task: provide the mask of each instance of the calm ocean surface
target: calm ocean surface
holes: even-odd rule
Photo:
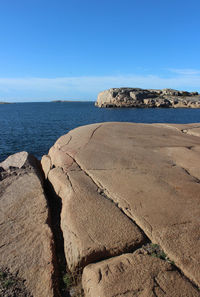
[[[42,155],[47,153],[49,149],[61,135],[65,134],[70,130],[76,127],[93,123],[112,121],[146,123],[191,123],[200,122],[200,109],[136,109],[132,108],[116,109],[101,109],[94,106],[94,102],[63,102],[59,103],[27,103],[5,104],[0,104],[0,161],[1,161],[11,154],[25,150],[35,155],[36,157],[41,158]]]

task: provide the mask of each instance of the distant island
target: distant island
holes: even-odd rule
[[[13,104],[9,102],[1,102],[0,100],[0,104]]]
[[[108,108],[117,107],[125,107],[148,108],[156,108],[156,107],[160,108],[164,107],[165,108],[200,108],[200,96],[198,92],[192,92],[182,91],[171,89],[150,89],[132,88],[128,88],[122,87],[124,88],[112,88],[99,93],[97,100],[95,104],[98,107],[104,107]]]
[[[75,100],[54,100],[50,102],[55,103],[71,102],[89,102],[85,100],[77,100],[73,99]]]

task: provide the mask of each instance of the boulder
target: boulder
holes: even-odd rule
[[[151,241],[159,244],[166,254],[187,277],[197,285],[200,285],[200,272],[199,268],[200,258],[199,250],[200,240],[199,218],[200,212],[199,202],[200,196],[199,168],[200,140],[198,136],[183,132],[197,129],[199,124],[181,125],[159,124],[109,123],[105,123],[80,127],[61,137],[49,151],[50,162],[46,173],[56,192],[61,198],[63,203],[62,218],[62,228],[64,233],[65,249],[67,260],[72,269],[82,261],[84,265],[112,256],[136,249],[145,240],[144,232]]]
[[[7,159],[0,163],[0,165],[4,170],[8,170],[10,166],[11,167],[15,167],[20,169],[21,168],[27,166],[33,166],[38,163],[38,160],[32,155],[27,152],[23,151],[9,156]],[[36,166],[35,167],[36,169]]]
[[[53,247],[53,239],[49,224],[49,213],[47,203],[42,184],[42,173],[39,162],[37,159],[26,152],[21,152],[7,158],[4,162],[0,163],[0,167],[4,169],[0,173],[0,264],[0,268],[9,270],[12,275],[15,276],[23,282],[28,293],[26,296],[43,297],[53,297],[55,286],[54,282]]]
[[[199,297],[199,291],[186,279],[177,271],[174,268],[171,264],[161,259],[146,255],[124,254],[95,264],[91,264],[86,267],[83,272],[82,282],[84,290],[85,297],[108,297],[123,296],[130,297],[134,296],[141,297],[173,297]]]

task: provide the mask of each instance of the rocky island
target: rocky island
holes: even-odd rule
[[[41,162],[24,151],[11,156],[0,164],[0,270],[7,271],[15,277],[6,283],[5,272],[0,274],[0,296],[57,297],[72,296],[99,297],[200,297],[200,275],[200,225],[199,221],[200,213],[200,124],[140,124],[115,122],[94,124],[77,128],[59,138]],[[16,277],[22,281],[24,286],[22,296],[19,290],[7,296],[6,289],[10,289]]]
[[[163,90],[155,89],[128,88],[112,88],[99,93],[97,100],[95,104],[98,107],[121,107],[152,108],[158,107],[171,108],[200,108],[200,96],[198,92],[194,92],[180,91],[172,89],[161,89]]]

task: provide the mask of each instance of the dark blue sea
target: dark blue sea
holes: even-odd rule
[[[72,129],[79,126],[95,123],[113,121],[127,122],[148,123],[191,123],[200,122],[200,109],[138,109],[132,108],[110,109],[98,108],[94,106],[94,102],[50,102],[48,103],[27,103],[5,104],[0,104],[0,161],[1,161],[11,154],[25,150],[35,155],[36,157],[41,158],[42,155],[47,153],[49,149],[61,135],[65,134]]]

